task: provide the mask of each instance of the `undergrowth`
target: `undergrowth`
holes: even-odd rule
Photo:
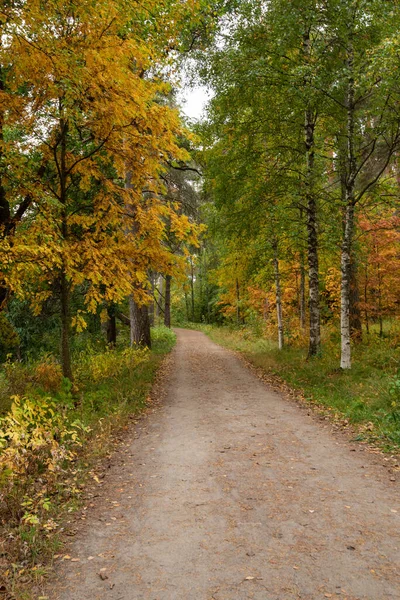
[[[287,346],[280,352],[276,342],[262,337],[248,328],[215,327],[208,325],[194,326],[207,333],[212,340],[226,347],[242,353],[253,365],[279,377],[293,388],[302,392],[306,400],[331,409],[336,416],[346,420],[355,426],[358,432],[356,440],[373,442],[388,452],[398,451],[400,447],[400,355],[397,330],[393,331],[384,338],[380,338],[373,329],[369,335],[365,334],[363,343],[353,345],[353,362],[351,370],[345,372],[339,368],[339,352],[338,341],[328,329],[324,333],[323,350],[320,357],[307,361],[305,347]]]
[[[28,590],[45,577],[48,566],[62,543],[63,518],[79,507],[86,482],[93,476],[91,469],[97,459],[112,449],[112,434],[126,423],[130,415],[137,414],[144,409],[150,388],[162,359],[175,343],[175,334],[164,327],[152,331],[153,351],[137,348],[97,349],[90,346],[75,355],[75,384],[62,378],[60,367],[53,357],[45,356],[39,362],[26,365],[15,363],[6,363],[2,377],[3,405],[8,403],[9,409],[0,419],[0,516],[1,520],[0,545],[0,592],[18,600],[30,597]],[[6,402],[6,392],[12,397]]]

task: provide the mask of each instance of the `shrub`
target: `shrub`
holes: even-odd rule
[[[79,421],[69,422],[63,409],[51,398],[22,398],[15,396],[9,413],[0,419],[0,485],[3,503],[13,516],[25,506],[25,521],[31,514],[38,521],[37,513],[47,509],[46,500],[60,472],[76,458],[76,452],[81,443],[81,434],[88,430]]]
[[[33,378],[34,382],[42,389],[46,392],[53,393],[60,391],[63,377],[61,366],[51,355],[46,355],[36,366],[34,371]]]
[[[81,354],[76,369],[76,374],[78,381],[84,381],[88,380],[94,383],[98,383],[107,379],[118,377],[122,372],[132,370],[142,363],[148,358],[149,352],[148,348],[128,348],[120,352],[109,349],[102,353],[86,352]]]

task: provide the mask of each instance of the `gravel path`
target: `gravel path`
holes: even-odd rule
[[[400,501],[398,483],[391,481],[382,459],[335,433],[294,404],[272,391],[232,354],[211,342],[203,333],[178,329],[178,341],[162,384],[164,398],[159,406],[135,425],[130,439],[121,444],[95,500],[68,551],[71,558],[60,561],[58,584],[47,595],[52,600],[322,600],[326,598],[354,600],[400,600]]]

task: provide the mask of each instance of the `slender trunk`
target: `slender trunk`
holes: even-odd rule
[[[305,328],[306,310],[305,287],[305,274],[304,255],[302,252],[300,255],[300,279],[299,302],[299,316],[301,330]]]
[[[378,263],[377,267],[378,281],[378,308],[379,330],[379,337],[383,337],[383,327],[382,306],[382,284],[381,271],[379,263]]]
[[[350,266],[350,327],[352,340],[356,342],[362,342],[362,326],[360,306],[360,296],[357,275],[357,265],[353,256]]]
[[[166,275],[165,282],[165,302],[164,321],[164,325],[169,328],[171,327],[171,282],[172,278],[171,275]]]
[[[158,320],[158,322],[161,317],[162,311],[162,306],[164,295],[164,291],[163,287],[164,283],[164,278],[162,275],[159,279],[159,281],[158,288],[156,285],[156,291],[158,295],[158,300],[156,303],[156,315]]]
[[[116,308],[114,304],[107,306],[108,321],[107,322],[107,344],[112,348],[116,348],[117,338],[116,313]]]
[[[275,241],[274,246],[274,270],[275,276],[276,298],[277,321],[278,325],[278,345],[280,350],[282,350],[284,345],[284,331],[282,309],[282,302],[281,285],[278,254],[278,246]]]
[[[70,331],[71,327],[70,308],[70,285],[66,277],[65,270],[62,269],[60,277],[61,325],[61,357],[63,376],[67,378],[71,381],[73,381],[70,346]]]
[[[368,304],[367,305],[368,299],[368,264],[366,264],[365,267],[365,277],[364,294],[365,314],[365,321],[367,334],[369,335],[370,331],[369,330],[369,316],[367,308]]]
[[[195,305],[194,284],[194,270],[193,261],[191,257],[191,277],[190,281],[191,287],[191,321],[194,322],[195,318]]]
[[[70,283],[68,282],[65,264],[63,264],[60,277],[61,293],[61,323],[62,327],[61,342],[61,353],[63,376],[73,381],[70,346],[70,332],[71,328],[70,307]],[[66,152],[68,128],[68,123],[61,117],[59,121],[60,143],[59,172],[60,202],[62,206],[61,215],[61,232],[64,245],[68,239],[67,204],[67,175]],[[61,97],[59,103],[59,110],[61,115],[63,110]]]
[[[237,324],[239,327],[240,323],[240,288],[238,279],[236,277],[236,316]]]
[[[150,323],[148,311],[148,306],[146,305],[139,306],[131,294],[129,299],[130,313],[130,345],[135,346],[136,345],[151,348],[151,342]]]
[[[186,291],[186,289],[184,293],[185,299],[186,317],[186,321],[188,322],[190,321],[189,314],[189,304],[188,295]]]
[[[7,199],[5,187],[4,187],[2,174],[4,166],[3,141],[4,137],[4,111],[0,109],[0,227],[1,235],[4,235],[11,218],[10,207],[9,203]],[[9,292],[8,287],[0,282],[0,311],[4,308],[8,298]],[[0,94],[3,94],[5,89],[5,85],[4,76],[5,78],[4,68],[0,65]],[[0,46],[1,44],[1,38],[0,40]]]
[[[351,343],[350,320],[350,283],[351,247],[354,217],[354,207],[351,202],[346,208],[345,215],[345,229],[342,243],[341,260],[341,369],[351,369]]]
[[[304,133],[306,154],[305,194],[307,218],[307,245],[309,276],[309,342],[308,357],[312,357],[319,354],[321,345],[320,330],[319,278],[318,234],[317,227],[317,202],[314,188],[315,172],[315,135],[316,115],[309,104],[305,111]],[[311,51],[310,35],[308,31],[304,36],[303,41],[303,50],[306,60],[310,59]],[[304,84],[308,87],[308,78]]]
[[[149,316],[150,324],[151,327],[154,327],[155,317],[155,300],[154,302],[155,294],[155,277],[154,273],[151,273],[149,277],[150,279],[152,293],[151,294],[151,298],[152,300],[148,307]]]
[[[314,136],[315,120],[310,110],[307,109],[305,123],[306,153],[307,166],[305,186],[306,190],[307,218],[307,241],[308,261],[309,283],[309,342],[308,357],[312,357],[319,354],[321,345],[320,328],[319,278],[318,234],[317,227],[317,204],[313,187],[315,154],[314,156]]]
[[[356,166],[354,147],[355,125],[355,96],[353,70],[353,50],[351,44],[348,49],[348,58],[347,63],[349,74],[347,89],[347,145],[345,193],[344,228],[341,252],[341,360],[340,364],[342,369],[351,369],[351,341],[350,318],[350,292],[352,243],[354,231],[355,207],[355,188]]]

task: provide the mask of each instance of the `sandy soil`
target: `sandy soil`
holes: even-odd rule
[[[68,550],[69,557],[59,561],[58,582],[47,594],[50,600],[312,600],[329,598],[353,600],[379,600],[400,599],[400,500],[398,484],[384,467],[384,459],[351,442],[267,387],[234,355],[216,345],[200,332],[178,330],[178,342],[162,385],[164,396],[162,402],[133,427],[131,438],[122,443],[97,491],[97,496],[83,513],[81,525]]]

